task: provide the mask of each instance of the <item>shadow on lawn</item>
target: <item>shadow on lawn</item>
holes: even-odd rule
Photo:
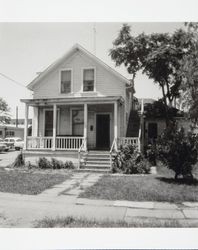
[[[191,186],[198,186],[198,179],[193,178],[195,179],[192,180],[184,179],[183,178],[179,179],[176,180],[176,179],[169,177],[157,177],[155,178],[166,183],[179,185],[183,185],[183,184]]]

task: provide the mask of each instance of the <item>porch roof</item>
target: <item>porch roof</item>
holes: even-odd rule
[[[93,96],[95,97],[76,97],[58,98],[49,98],[43,99],[45,98],[37,99],[21,99],[20,101],[25,103],[31,106],[41,106],[45,105],[62,104],[85,104],[83,103],[92,104],[96,104],[111,103],[116,101],[122,103],[124,103],[124,99],[120,96],[113,96],[99,97]]]

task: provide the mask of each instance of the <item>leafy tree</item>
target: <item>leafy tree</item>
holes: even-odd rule
[[[10,123],[10,117],[9,113],[10,109],[6,101],[4,100],[2,100],[4,99],[0,97],[0,123]]]
[[[187,135],[182,127],[179,131],[176,126],[172,124],[172,126],[169,126],[159,138],[158,137],[156,148],[156,154],[159,160],[161,160],[168,168],[172,169],[175,173],[175,178],[176,180],[180,174],[186,179],[191,180],[193,179],[192,170],[193,165],[197,163],[198,157],[198,136],[193,135],[190,131]]]
[[[188,29],[189,36],[193,37],[192,38],[193,44],[190,54],[184,56],[182,62],[181,60],[181,64],[180,71],[179,72],[182,78],[181,92],[181,96],[180,100],[182,104],[183,108],[184,108],[189,111],[188,112],[190,119],[196,123],[198,122],[198,108],[197,110],[198,104],[198,23],[186,23],[186,25]]]
[[[174,98],[179,97],[179,92],[182,80],[181,74],[177,73],[181,66],[180,62],[186,54],[187,55],[191,50],[192,38],[190,34],[184,30],[180,29],[176,31],[172,34],[164,33],[154,33],[149,35],[142,33],[136,36],[132,36],[130,26],[125,23],[113,43],[113,47],[110,51],[110,56],[115,62],[117,67],[123,64],[127,69],[128,73],[132,74],[133,81],[137,72],[141,71],[145,74],[156,83],[161,87],[163,99],[162,100],[167,108],[168,105],[172,106]],[[166,116],[167,124],[169,119],[167,111]]]

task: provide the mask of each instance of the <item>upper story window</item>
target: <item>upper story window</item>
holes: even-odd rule
[[[68,70],[61,70],[61,91],[59,92],[64,93],[71,93],[71,85],[72,77],[72,73],[71,69],[66,69]]]
[[[95,72],[94,69],[84,69],[83,72],[83,90],[84,92],[89,91],[94,91],[94,86],[95,78],[95,74],[94,76]]]

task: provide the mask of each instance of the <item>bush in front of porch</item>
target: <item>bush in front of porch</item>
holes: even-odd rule
[[[32,164],[30,161],[26,162],[25,161],[23,153],[21,152],[16,158],[13,164],[12,163],[12,167],[16,168],[20,168],[35,169],[33,168],[39,169],[43,169],[41,170],[48,169],[74,169],[74,165],[72,161],[64,161],[64,162],[55,158],[51,158],[49,161],[46,157],[39,157],[38,162],[37,160],[36,164]]]
[[[73,162],[69,161],[66,161],[64,162],[60,160],[58,160],[55,158],[51,158],[51,160],[48,160],[48,159],[44,157],[40,157],[37,164],[38,164],[38,168],[43,169],[74,169],[74,165]]]
[[[144,157],[144,155],[137,151],[136,147],[133,147],[135,146],[128,144],[130,145],[126,145],[120,146],[120,148],[116,155],[114,156],[113,163],[112,172],[114,173],[133,174],[149,174],[150,172],[151,165],[148,160]]]

